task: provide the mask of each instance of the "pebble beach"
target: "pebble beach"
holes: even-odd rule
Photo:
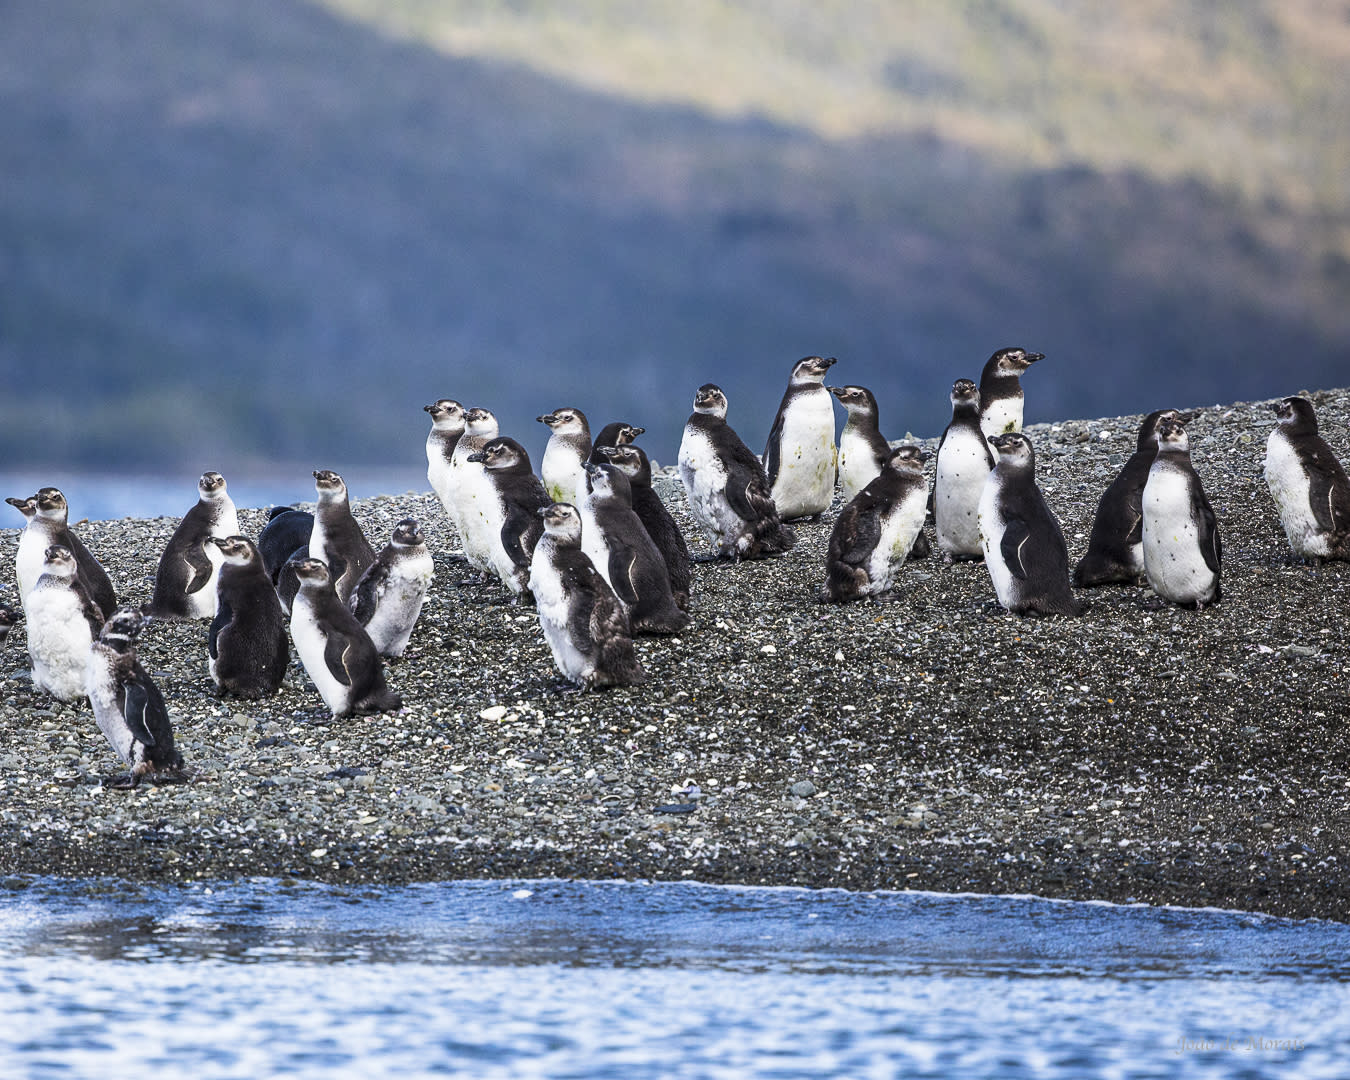
[[[190,780],[116,791],[101,782],[123,771],[85,704],[65,705],[33,689],[21,622],[0,651],[0,885],[35,874],[180,882],[262,876],[353,884],[492,878],[640,879],[1000,894],[1237,909],[1350,922],[1350,633],[1350,564],[1303,565],[1292,556],[1261,473],[1266,437],[1275,422],[1266,402],[1205,407],[1189,426],[1193,461],[1215,509],[1223,542],[1223,602],[1199,613],[1164,605],[1143,585],[1077,591],[1089,608],[1081,619],[1015,617],[999,609],[984,565],[927,559],[906,566],[893,602],[827,606],[816,601],[833,514],[797,525],[798,545],[783,557],[743,565],[703,560],[694,565],[692,625],[675,638],[638,638],[646,684],[585,694],[564,690],[531,607],[512,604],[505,587],[472,581],[437,499],[428,492],[353,498],[354,514],[378,549],[402,516],[419,518],[435,555],[436,577],[405,657],[388,664],[389,683],[405,700],[401,713],[333,720],[295,659],[281,693],[258,703],[217,697],[206,667],[206,622],[150,624],[139,654],[167,698]],[[1073,561],[1083,553],[1097,500],[1132,450],[1141,416],[1029,426],[1042,491],[1062,522]],[[77,523],[126,602],[148,599],[158,558],[176,518]],[[1350,390],[1313,392],[1323,435],[1343,461],[1350,460]],[[698,556],[706,552],[669,467],[656,484]],[[0,597],[14,603],[15,513],[0,537]],[[240,509],[241,528],[256,539],[268,508]],[[194,502],[196,476],[184,476],[184,512]],[[295,498],[314,498],[304,475]]]

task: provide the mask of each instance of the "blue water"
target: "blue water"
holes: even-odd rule
[[[19,1077],[480,1077],[1061,1077],[1345,1077],[1350,1071],[1350,926],[1221,912],[1063,903],[1033,899],[641,884],[491,881],[371,888],[341,888],[267,881],[159,888],[104,881],[91,896],[86,884],[41,878],[0,896],[0,1074]]]

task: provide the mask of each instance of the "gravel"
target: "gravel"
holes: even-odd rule
[[[389,681],[407,703],[399,714],[332,721],[297,662],[278,696],[259,703],[216,698],[206,669],[206,623],[152,624],[140,654],[166,694],[192,780],[119,791],[99,783],[122,770],[85,706],[61,705],[32,688],[21,623],[0,652],[0,868],[15,874],[103,875],[178,881],[260,875],[356,882],[555,876],[980,892],[1250,909],[1281,915],[1350,920],[1347,684],[1350,565],[1305,566],[1293,560],[1260,473],[1271,412],[1254,403],[1208,408],[1190,427],[1194,461],[1215,507],[1224,541],[1224,602],[1201,613],[1172,609],[1138,586],[1084,591],[1091,607],[1080,620],[1012,617],[999,610],[984,566],[926,560],[904,570],[896,602],[826,607],[815,602],[832,515],[798,527],[799,545],[782,559],[737,565],[703,560],[695,566],[693,625],[678,637],[639,639],[646,685],[587,694],[563,692],[532,609],[510,604],[505,588],[470,581],[438,503],[429,493],[358,499],[353,507],[372,540],[382,544],[400,517],[418,516],[436,553],[436,580],[405,658],[389,664]],[[1031,427],[1040,481],[1077,558],[1084,548],[1096,500],[1132,447],[1139,416]],[[128,519],[79,527],[126,599],[149,597],[156,558],[176,521]],[[1350,390],[1314,393],[1326,438],[1349,459]],[[691,536],[695,535],[675,478],[665,469],[657,488]],[[0,580],[12,582],[17,529],[0,536]],[[265,512],[241,509],[241,527],[256,537]]]

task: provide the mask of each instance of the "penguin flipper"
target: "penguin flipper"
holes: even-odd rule
[[[358,622],[364,626],[368,624],[375,613],[380,599],[386,590],[389,568],[387,564],[377,561],[361,577],[349,598],[349,605]]]
[[[344,686],[350,687],[353,683],[349,661],[355,659],[352,655],[357,643],[355,639],[332,626],[321,627],[325,632],[325,647],[324,658],[326,667],[336,680]]]
[[[156,741],[149,727],[149,711],[151,707],[151,697],[145,685],[137,681],[130,681],[124,685],[122,697],[122,710],[123,716],[131,733],[136,740],[146,746],[154,746]]]
[[[839,561],[851,566],[860,566],[868,560],[880,540],[881,532],[881,505],[864,492],[859,494],[840,514],[831,537],[830,556],[832,561]]]
[[[1027,580],[1028,576],[1024,555],[1031,533],[1025,521],[1015,518],[1008,520],[1005,526],[1000,547],[1004,561],[1010,573],[1019,580]]]
[[[191,546],[184,556],[184,561],[188,566],[190,573],[185,589],[186,595],[191,595],[200,591],[210,582],[212,573],[212,565],[203,545],[199,543]]]
[[[508,557],[516,568],[528,570],[536,544],[543,532],[543,524],[536,510],[528,510],[520,505],[512,504],[508,510],[501,532],[501,538],[504,549]]]
[[[1221,554],[1221,542],[1216,517],[1207,499],[1202,491],[1197,490],[1196,496],[1198,517],[1203,527],[1200,542],[1201,553],[1208,569],[1216,575],[1220,574]]]
[[[623,545],[609,547],[609,576],[614,592],[622,602],[630,607],[635,606],[639,599],[634,575],[637,559],[637,552],[631,546]]]
[[[781,459],[780,444],[784,429],[784,417],[787,398],[785,394],[784,401],[780,405],[771,429],[766,446],[763,461],[763,466],[771,488],[779,472]]]
[[[219,638],[221,631],[233,620],[233,613],[227,602],[221,600],[218,605],[218,610],[210,625],[208,636],[208,651],[211,659],[216,661],[219,657]]]
[[[1310,487],[1309,492],[1310,509],[1320,530],[1329,532],[1343,530],[1350,526],[1350,487],[1344,471],[1329,450],[1319,448],[1311,457],[1308,470]]]

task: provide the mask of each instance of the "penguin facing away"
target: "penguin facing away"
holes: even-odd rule
[[[495,504],[490,511],[485,498],[483,508],[485,521],[499,522],[495,535],[487,536],[489,563],[502,582],[519,598],[527,592],[529,568],[534,546],[542,532],[542,522],[537,512],[550,503],[541,481],[533,473],[527,451],[512,438],[500,437],[489,441],[479,452],[470,456],[469,461],[481,463]]]
[[[683,534],[652,485],[651,464],[644,451],[634,445],[597,447],[601,461],[611,464],[628,478],[633,509],[660,553],[666,566],[673,599],[681,610],[688,611],[692,578],[688,548]]]
[[[1024,392],[1020,383],[1020,376],[1034,363],[1044,358],[1043,354],[1030,352],[1020,347],[999,348],[984,365],[979,386],[979,398],[981,413],[981,427],[987,438],[1001,433],[1022,431],[1024,410]]]
[[[288,564],[292,559],[309,558],[309,544],[315,519],[313,514],[290,507],[272,507],[269,519],[260,534],[257,546],[265,569],[276,590],[284,612],[289,615],[291,604],[300,584]]]
[[[219,567],[218,548],[206,542],[211,538],[238,535],[240,531],[236,508],[227,490],[226,481],[220,473],[208,470],[198,481],[199,500],[184,516],[170,538],[158,564],[152,600],[142,609],[144,615],[164,620],[211,618],[216,612],[216,579]]]
[[[309,555],[327,564],[335,592],[345,605],[359,578],[375,560],[376,555],[352,513],[345,483],[337,473],[330,470],[317,470],[313,473],[318,497],[314,522],[309,543]]]
[[[69,507],[64,495],[56,488],[44,487],[33,497],[34,511],[21,536],[15,558],[15,567],[21,596],[26,609],[27,597],[43,570],[46,550],[53,545],[67,548],[75,558],[80,578],[104,619],[118,606],[115,590],[103,567],[68,525]],[[14,500],[8,500],[23,512],[23,506]]]
[[[931,502],[938,548],[949,563],[959,559],[982,559],[984,553],[979,530],[978,511],[986,479],[995,465],[995,456],[980,426],[979,393],[975,383],[965,378],[954,381],[951,393],[952,417],[939,442]]]
[[[1216,518],[1191,462],[1185,427],[1176,419],[1163,419],[1157,427],[1158,450],[1148,475],[1142,498],[1142,543],[1146,577],[1156,594],[1168,602],[1201,610],[1205,605],[1221,601],[1220,573],[1222,549]]]
[[[64,701],[77,701],[86,696],[86,669],[90,646],[102,628],[104,620],[79,575],[76,559],[69,549],[61,545],[53,545],[46,549],[42,572],[28,595],[26,614],[27,622],[27,646],[31,662],[33,685]]]
[[[221,565],[216,580],[217,610],[208,632],[208,670],[219,692],[254,700],[278,692],[290,661],[287,626],[280,599],[266,571],[259,551],[245,536],[237,535],[225,538],[213,537],[206,541],[217,549]]]
[[[373,643],[383,657],[403,656],[434,574],[433,561],[418,521],[407,517],[395,526],[389,542],[360,580],[351,597],[350,605],[356,618],[366,629]]]
[[[836,359],[811,356],[798,361],[792,371],[788,386],[773,422],[763,459],[772,497],[782,520],[817,516],[828,508],[834,494],[837,455],[834,439],[834,413],[831,394],[823,385],[824,378]]]
[[[1289,397],[1271,407],[1279,420],[1268,439],[1263,473],[1295,556],[1318,563],[1324,559],[1350,560],[1350,481],[1343,466],[1320,434],[1314,405],[1304,397]]]
[[[551,431],[541,462],[540,471],[544,488],[554,502],[574,502],[582,483],[581,469],[590,456],[592,447],[589,425],[582,410],[571,407],[565,407],[537,417],[537,421],[546,425]]]

